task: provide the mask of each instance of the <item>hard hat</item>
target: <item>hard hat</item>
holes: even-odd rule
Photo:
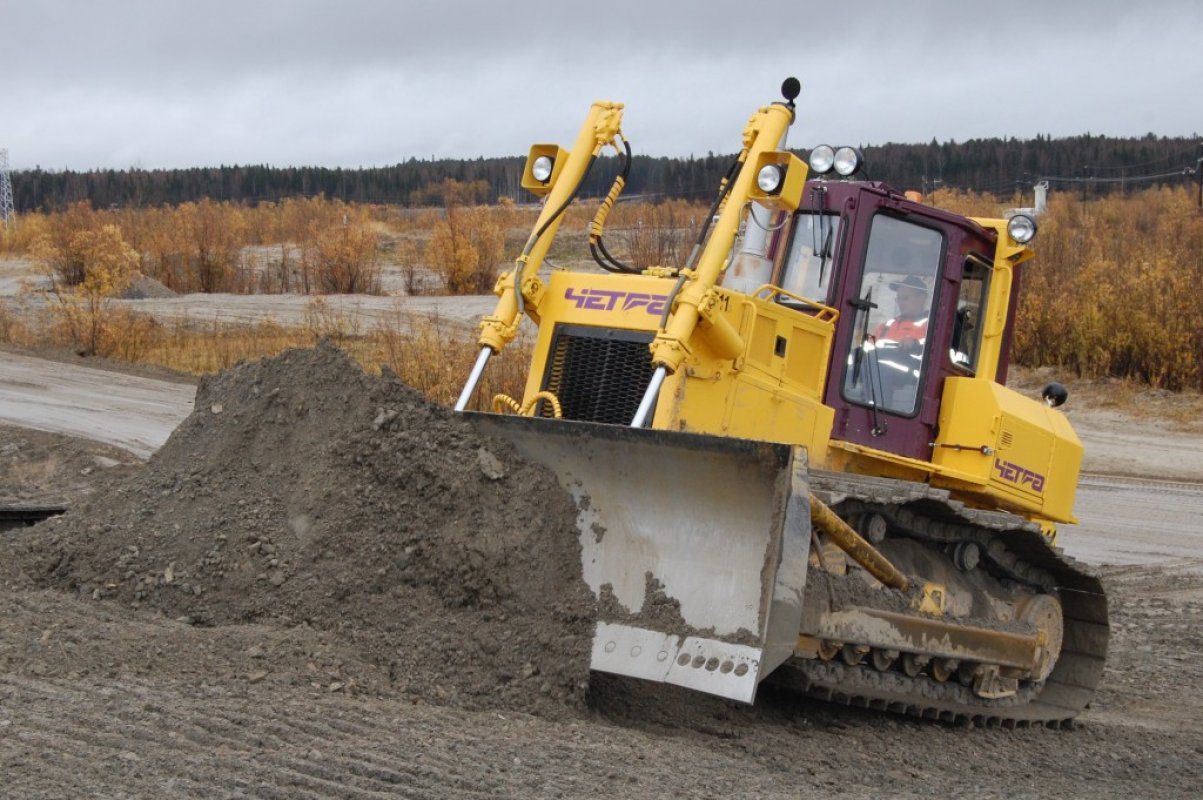
[[[889,288],[895,292],[902,287],[907,287],[917,289],[925,293],[929,291],[927,286],[921,278],[915,275],[907,275],[903,280],[889,283]]]

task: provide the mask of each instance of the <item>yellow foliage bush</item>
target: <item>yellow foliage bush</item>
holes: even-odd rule
[[[963,216],[993,218],[999,217],[1006,208],[1018,206],[1018,199],[1014,202],[1002,203],[991,195],[953,188],[941,188],[934,191],[924,198],[924,202]]]
[[[379,292],[379,210],[318,198],[287,200],[250,207],[205,200],[173,207],[95,211],[84,202],[57,213],[23,215],[19,226],[0,240],[0,250],[15,254],[31,252],[35,241],[48,240],[54,250],[43,250],[42,256],[51,255],[57,280],[71,286],[83,280],[83,258],[72,245],[76,234],[114,224],[138,254],[140,271],[178,292],[369,292]]]
[[[487,207],[467,207],[452,205],[447,207],[444,216],[436,222],[426,249],[426,259],[433,269],[442,277],[445,290],[451,294],[480,294],[490,292],[496,282],[498,267],[502,261],[505,242],[505,230],[494,210]]]
[[[345,217],[342,225],[324,227],[311,221],[307,237],[302,247],[302,275],[306,293],[313,291],[326,294],[354,293],[381,294],[381,272],[377,258],[378,236],[362,213],[353,218]]]
[[[446,325],[437,318],[399,316],[374,328],[366,339],[373,345],[359,359],[366,365],[388,368],[404,382],[438,404],[449,405],[456,400],[479,353],[479,346],[473,337],[466,337],[457,325]],[[492,358],[469,405],[469,410],[491,410],[492,398],[499,393],[521,397],[525,386],[526,372],[532,353],[530,342],[520,338]]]
[[[46,235],[33,245],[34,257],[41,263],[51,282],[60,320],[78,351],[84,355],[107,354],[114,342],[125,334],[119,319],[110,313],[110,300],[129,285],[136,272],[138,264],[138,254],[124,241],[120,228],[110,223],[95,229],[79,230],[62,248]],[[64,279],[62,264],[67,262],[71,258],[70,281]]]
[[[0,253],[19,255],[27,253],[34,241],[48,233],[46,222],[47,216],[40,214],[24,214],[19,216],[13,224],[6,226],[0,226]]]
[[[68,286],[76,286],[83,282],[86,269],[84,247],[89,240],[88,235],[97,230],[103,223],[101,219],[85,201],[73,205],[56,217],[57,224],[48,225],[30,244],[30,254],[51,272],[53,279],[58,283]]]
[[[628,265],[642,269],[653,266],[684,266],[708,213],[709,205],[678,200],[671,200],[659,203],[619,203],[611,213],[607,223],[605,239],[608,251]]]
[[[127,265],[131,247],[137,268],[178,291],[281,292],[381,292],[381,238],[385,236],[411,293],[428,290],[427,265],[449,293],[488,293],[507,250],[522,247],[537,212],[527,208],[475,206],[479,189],[450,181],[429,196],[447,203],[443,210],[417,210],[355,205],[319,198],[290,199],[250,207],[207,201],[170,208],[95,211],[81,203],[54,214],[23,214],[15,227],[0,231],[0,252],[34,256],[58,288],[58,317],[67,338],[83,350],[134,352],[135,344],[118,341],[119,328],[151,337],[152,333],[127,320],[118,325],[105,325],[117,315],[102,307]],[[1013,358],[1024,365],[1063,365],[1084,375],[1132,378],[1166,388],[1203,388],[1203,221],[1190,190],[1163,188],[1083,202],[1072,193],[1052,193],[1034,245],[1038,257],[1022,269]],[[637,267],[684,264],[708,209],[707,204],[670,201],[657,204],[619,203],[609,217],[606,242],[614,256]],[[927,198],[935,205],[970,216],[998,216],[1004,208],[1020,203],[944,188]],[[571,237],[584,232],[597,203],[576,202],[567,210],[562,230]],[[0,338],[22,328],[10,312],[0,323]],[[571,260],[586,254],[570,251],[555,254]],[[259,341],[276,343],[277,333],[267,332]],[[353,331],[346,340],[368,335]]]
[[[1021,282],[1014,357],[1026,365],[1059,364],[1085,375],[1132,378],[1166,389],[1203,388],[1203,217],[1186,188],[1157,188],[1129,196],[1118,195],[1084,203],[1067,192],[1052,195],[1035,241],[1036,259],[1025,266]]]

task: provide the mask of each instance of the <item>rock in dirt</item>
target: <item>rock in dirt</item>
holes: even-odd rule
[[[29,584],[72,590],[102,586],[104,599],[158,609],[171,618],[186,616],[196,625],[264,624],[285,628],[307,626],[335,634],[347,647],[347,657],[387,668],[395,694],[466,708],[504,708],[553,716],[583,705],[588,682],[588,653],[595,612],[592,595],[581,578],[575,504],[550,473],[519,458],[505,442],[481,437],[452,411],[432,404],[390,374],[374,379],[332,345],[238,366],[200,383],[194,412],[141,471],[63,517],[23,532],[12,542],[15,568]]]

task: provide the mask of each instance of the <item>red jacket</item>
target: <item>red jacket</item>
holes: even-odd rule
[[[875,339],[880,340],[888,340],[898,342],[909,340],[924,342],[929,321],[926,317],[918,320],[892,319],[878,326],[875,332]]]

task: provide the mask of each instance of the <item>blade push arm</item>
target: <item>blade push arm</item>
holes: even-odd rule
[[[516,260],[515,267],[500,278],[496,291],[499,295],[499,302],[493,314],[481,321],[480,345],[497,351],[514,339],[521,311],[519,295],[527,302],[534,302],[544,289],[537,273],[562,221],[562,212],[573,198],[595,159],[606,146],[615,143],[619,135],[623,105],[618,103],[596,102],[592,106],[574,145],[545,202],[539,217],[522,253]]]
[[[776,103],[759,109],[750,119],[743,133],[743,145],[739,158],[740,168],[714,228],[693,270],[684,272],[666,322],[650,346],[655,372],[632,423],[632,427],[643,427],[665,377],[678,369],[689,351],[689,344],[701,320],[705,321],[710,335],[720,351],[735,357],[742,349],[742,342],[737,331],[713,310],[717,299],[714,289],[721,277],[735,241],[744,207],[747,203],[756,177],[749,164],[755,164],[760,153],[778,148],[794,117],[793,104]]]
[[[544,289],[537,273],[561,223],[563,212],[571,202],[597,156],[605,146],[615,143],[621,135],[622,104],[600,101],[593,104],[571,151],[564,155],[564,165],[557,165],[556,176],[531,234],[513,269],[501,275],[494,289],[499,298],[495,311],[482,320],[479,341],[481,348],[478,358],[455,406],[457,412],[465,409],[491,355],[498,352],[516,337],[522,309],[536,305]]]

